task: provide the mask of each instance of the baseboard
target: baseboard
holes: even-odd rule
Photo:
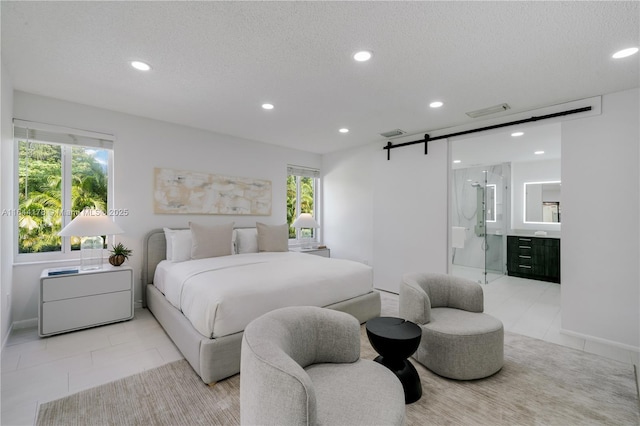
[[[37,327],[38,323],[38,319],[37,318],[33,318],[31,319],[30,319],[18,321],[13,322],[11,327],[15,330],[27,328]]]
[[[566,335],[583,339],[586,341],[591,341],[597,343],[622,349],[637,353],[640,353],[640,347],[637,347],[597,337],[576,332],[560,328],[560,333]]]
[[[640,404],[640,384],[639,379],[638,366],[634,364],[634,373],[636,384],[636,389],[638,398]]]
[[[37,327],[38,323],[37,318],[25,320],[20,321],[16,321],[11,324],[5,337],[2,342],[1,351],[5,348],[9,338],[14,330],[22,329],[26,328]]]
[[[4,349],[9,338],[13,330],[13,323],[12,323],[9,328],[6,335],[2,342],[2,346],[0,348],[0,352]]]

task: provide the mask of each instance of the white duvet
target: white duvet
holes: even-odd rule
[[[242,331],[250,321],[267,312],[281,307],[307,305],[322,307],[368,293],[372,290],[372,269],[368,266],[350,260],[333,259],[307,254],[292,252],[262,252],[218,257],[174,263],[162,261],[155,270],[154,283],[172,305],[181,310],[199,333],[210,338],[220,337]]]

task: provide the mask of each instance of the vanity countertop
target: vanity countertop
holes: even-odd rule
[[[561,239],[561,235],[548,233],[547,235],[534,235],[534,232],[522,231],[518,231],[520,232],[512,232],[507,234],[508,236],[525,237],[549,238]]]

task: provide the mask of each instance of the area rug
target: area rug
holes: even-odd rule
[[[632,366],[554,344],[512,333],[505,333],[505,362],[502,370],[489,378],[472,381],[457,381],[441,378],[413,361],[421,377],[423,393],[421,400],[407,406],[407,425],[640,425],[639,406]],[[36,425],[239,425],[239,374],[210,387],[204,384],[184,359],[176,362],[41,405]],[[373,359],[376,355],[368,342],[363,328],[361,339],[361,358]]]

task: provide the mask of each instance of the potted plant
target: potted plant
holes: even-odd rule
[[[109,257],[109,263],[114,266],[119,266],[123,264],[128,257],[132,255],[132,250],[125,247],[122,243],[118,243],[117,245],[113,246],[113,250],[110,250],[111,255]]]

